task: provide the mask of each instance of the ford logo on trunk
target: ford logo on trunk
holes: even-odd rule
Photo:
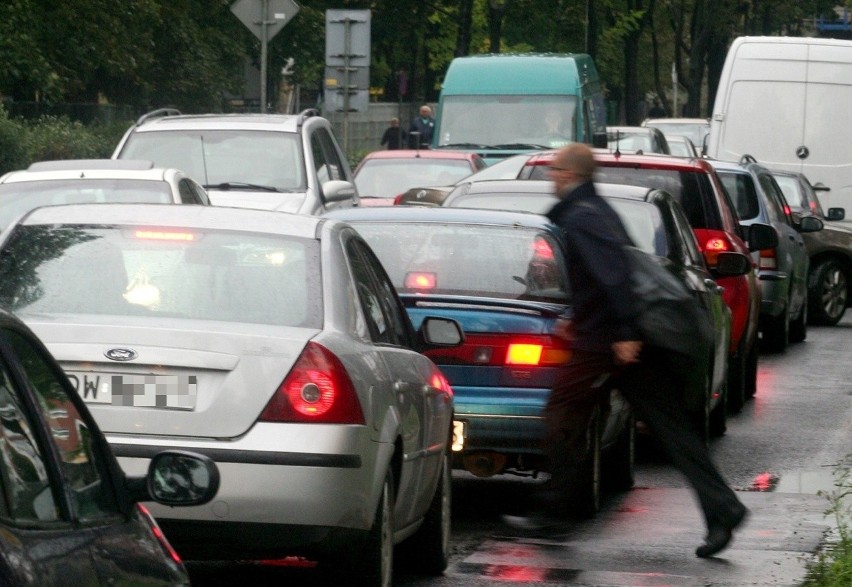
[[[104,354],[107,358],[116,361],[129,361],[134,359],[138,357],[137,352],[131,349],[123,348],[115,348],[107,350]]]

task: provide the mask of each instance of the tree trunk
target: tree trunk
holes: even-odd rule
[[[459,15],[458,30],[454,55],[456,57],[467,56],[470,51],[472,22],[472,17],[474,0],[460,0],[459,7]]]
[[[489,35],[490,42],[489,49],[491,53],[501,53],[502,25],[503,18],[508,0],[488,0],[488,7]]]

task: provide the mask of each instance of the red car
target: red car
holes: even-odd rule
[[[700,159],[691,159],[662,155],[638,155],[618,154],[596,149],[595,155],[598,165],[596,181],[608,183],[636,185],[668,191],[680,202],[695,233],[708,267],[715,268],[718,252],[733,251],[749,255],[751,251],[772,246],[778,240],[774,229],[766,225],[745,227],[741,225],[736,210],[710,164]],[[739,411],[744,401],[755,394],[756,388],[758,352],[757,339],[761,297],[760,287],[754,270],[745,275],[718,277],[718,285],[724,288],[723,296],[732,314],[732,323],[728,378],[728,407],[730,411]],[[532,157],[521,172],[520,178],[545,179],[555,151],[546,151]]]
[[[354,173],[354,182],[358,189],[361,206],[393,205],[395,197],[414,187],[451,185],[486,166],[485,162],[478,154],[453,151],[423,150],[384,150],[368,153],[357,166]]]

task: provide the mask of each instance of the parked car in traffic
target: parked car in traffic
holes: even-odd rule
[[[397,196],[416,186],[441,186],[453,184],[486,166],[482,157],[475,153],[445,150],[385,150],[368,153],[357,166],[354,172],[354,182],[358,189],[361,206],[393,205]]]
[[[807,336],[808,289],[807,282],[810,262],[802,234],[822,230],[822,221],[813,216],[800,217],[798,221],[794,219],[781,190],[771,172],[751,158],[744,158],[737,163],[709,159],[736,208],[742,224],[763,223],[771,226],[777,231],[777,246],[755,251],[761,288],[760,330],[764,347],[775,352],[783,352],[790,342],[802,342]]]
[[[308,109],[297,115],[271,114],[217,114],[183,115],[177,109],[164,108],[142,115],[126,132],[112,155],[112,159],[141,159],[154,161],[157,166],[180,168],[201,183],[208,192],[213,205],[267,209],[316,215],[329,208],[358,205],[358,196],[348,162],[328,120],[319,116],[316,110]]]
[[[441,573],[448,562],[450,519],[450,447],[452,439],[453,392],[444,375],[420,350],[461,344],[463,335],[456,322],[426,313],[415,332],[389,278],[365,241],[350,226],[314,216],[220,207],[115,204],[50,206],[32,210],[0,237],[0,304],[15,312],[45,341],[104,431],[122,467],[129,475],[145,469],[153,455],[165,448],[196,451],[216,460],[222,477],[216,502],[183,510],[154,505],[150,508],[179,554],[194,559],[247,560],[310,556],[325,570],[346,569],[348,584],[390,585],[395,542],[411,539],[424,572]]]
[[[427,351],[449,380],[455,393],[455,426],[465,441],[454,453],[454,464],[482,478],[502,473],[528,475],[547,469],[542,445],[545,431],[542,412],[554,380],[570,354],[565,341],[552,335],[555,321],[569,306],[570,300],[563,254],[564,241],[559,229],[537,214],[497,211],[397,206],[378,209],[357,209],[328,212],[327,217],[343,220],[355,227],[375,251],[389,275],[415,325],[426,315],[440,315],[460,321],[465,331],[465,344],[453,349]],[[613,393],[609,418],[599,414],[589,428],[603,435],[590,445],[609,454],[607,476],[615,487],[628,488],[633,484],[633,427],[631,413],[621,394]],[[585,497],[574,504],[578,511],[591,515],[597,510],[600,497],[601,461],[599,452],[592,460],[595,465],[583,481]]]
[[[74,203],[118,203],[122,202],[194,204],[210,205],[209,197],[203,187],[177,168],[155,168],[153,161],[96,159],[48,161],[33,163],[25,170],[9,172],[0,177],[0,231],[18,216],[38,206]]]
[[[709,270],[693,233],[680,206],[671,195],[661,190],[635,186],[597,183],[597,193],[607,199],[622,221],[629,235],[638,248],[653,256],[679,278],[698,300],[709,316],[714,328],[715,342],[706,349],[704,363],[677,359],[674,363],[689,370],[684,374],[692,384],[686,395],[698,430],[706,439],[723,434],[726,429],[727,395],[727,378],[731,323],[731,315],[716,279],[725,276],[743,275],[751,270],[751,261],[745,254],[732,252],[720,253],[714,270]],[[549,181],[504,180],[491,182],[479,182],[466,189],[460,189],[445,200],[443,206],[520,210],[543,214],[550,210],[558,200]]]
[[[813,186],[805,175],[799,172],[772,170],[772,174],[780,187],[793,214],[794,222],[799,222],[801,216],[812,215],[822,220],[824,225],[822,231],[803,233],[804,243],[810,257],[810,267],[808,281],[808,320],[810,324],[825,325],[835,325],[840,321],[852,299],[852,230],[844,223],[839,222],[845,218],[845,209],[837,207],[829,208],[827,213],[824,212],[816,192],[829,189],[821,184]]]
[[[629,126],[607,126],[608,148],[613,151],[637,153],[652,153],[669,154],[670,150],[665,136],[660,130],[653,127]]]
[[[208,457],[184,451],[163,451],[154,447],[148,469],[137,476],[123,473],[97,423],[56,361],[32,331],[8,311],[0,310],[0,510],[0,575],[3,585],[40,587],[78,585],[189,585],[189,579],[184,564],[142,502],[155,501],[175,511],[174,506],[199,506],[208,502],[217,494],[219,475],[217,466]]]
[[[687,136],[697,148],[702,156],[706,155],[709,135],[710,131],[710,120],[705,118],[653,118],[642,121],[642,126],[656,128],[662,131],[667,138],[671,135],[680,135]]]
[[[682,207],[694,231],[708,267],[712,270],[717,266],[719,252],[731,251],[747,254],[753,251],[776,246],[777,235],[774,229],[766,224],[754,223],[748,226],[741,225],[735,208],[712,166],[702,159],[687,159],[665,155],[641,155],[617,154],[597,149],[595,156],[597,162],[596,181],[632,185],[661,189],[672,194]],[[758,353],[758,330],[761,298],[756,269],[744,275],[720,276],[718,282],[724,289],[723,296],[732,313],[732,332],[728,387],[728,406],[731,411],[738,411],[744,401],[756,393]],[[544,179],[548,176],[547,170],[553,159],[553,152],[542,152],[530,159],[521,174],[521,178]]]

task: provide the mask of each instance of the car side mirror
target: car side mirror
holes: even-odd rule
[[[717,262],[712,271],[719,276],[735,276],[744,275],[750,272],[752,268],[752,261],[750,257],[738,252],[720,252],[717,256]]]
[[[807,215],[801,217],[796,227],[799,232],[802,233],[816,232],[822,230],[824,226],[822,220],[814,216]]]
[[[327,203],[350,201],[357,202],[357,191],[354,184],[351,182],[340,180],[331,180],[322,184],[323,199]]]
[[[827,219],[833,221],[839,221],[844,220],[845,216],[845,208],[839,207],[828,208]]]
[[[757,250],[774,248],[778,246],[778,236],[776,230],[770,225],[758,223],[747,226],[747,240],[750,251],[757,251]]]
[[[592,141],[592,146],[596,148],[608,148],[608,137],[606,132],[597,132],[593,134]]]
[[[448,318],[432,317],[426,317],[421,324],[418,333],[419,341],[423,349],[430,348],[445,348],[459,346],[464,342],[464,334],[463,330],[457,321]]]
[[[161,504],[173,506],[188,506],[205,504],[214,498],[219,489],[220,477],[218,468],[213,460],[206,456],[188,451],[168,450],[158,453],[151,459],[146,476],[142,478],[134,477],[127,477],[127,486],[134,501],[155,501]]]

